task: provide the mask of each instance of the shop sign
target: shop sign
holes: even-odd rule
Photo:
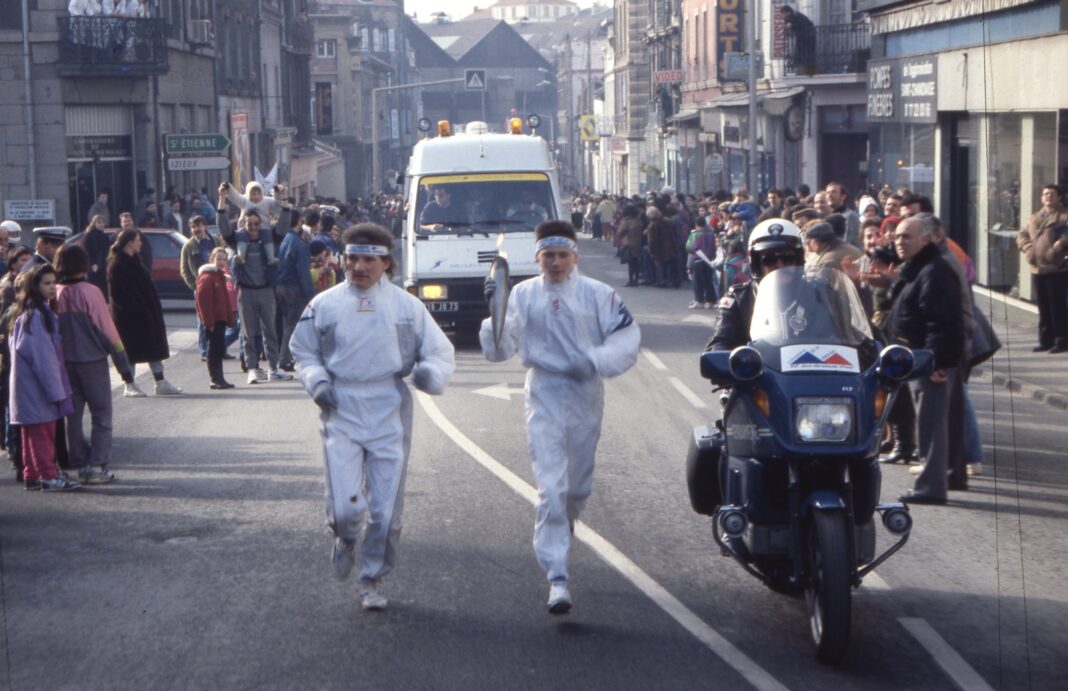
[[[867,103],[867,122],[934,123],[937,119],[937,56],[873,60],[868,62]]]
[[[86,136],[67,136],[67,158],[72,160],[79,159],[132,159],[132,137],[128,135],[88,135]]]
[[[673,70],[660,70],[655,72],[655,79],[656,83],[676,84],[683,82],[683,70],[679,69]]]
[[[31,200],[5,200],[4,205],[4,217],[9,220],[20,221],[53,221],[55,217],[55,202],[51,199],[35,199]]]
[[[726,72],[726,54],[744,51],[745,47],[742,38],[742,33],[744,26],[744,14],[741,0],[717,0],[717,36],[716,43],[718,72],[720,81],[729,81]]]

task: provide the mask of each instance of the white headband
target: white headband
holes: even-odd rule
[[[345,244],[345,255],[364,255],[383,256],[387,257],[392,255],[388,247],[376,245],[352,244]]]
[[[576,242],[566,237],[560,236],[548,236],[536,242],[536,254],[546,249],[554,247],[563,247],[577,254],[578,247]]]

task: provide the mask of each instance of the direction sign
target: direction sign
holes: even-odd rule
[[[579,134],[581,141],[592,142],[599,141],[599,135],[597,131],[596,115],[588,114],[580,116],[578,125],[579,127]]]
[[[173,134],[165,136],[164,146],[166,154],[199,154],[203,155],[214,154],[220,154],[226,151],[230,145],[230,141],[225,135],[216,133],[201,133],[197,134]]]
[[[465,89],[470,90],[486,90],[486,69],[465,69]]]
[[[224,156],[210,156],[206,157],[192,157],[170,158],[167,161],[167,169],[170,171],[186,171],[217,170],[229,168],[231,162],[229,158]]]

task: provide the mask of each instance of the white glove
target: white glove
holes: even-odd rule
[[[433,368],[423,363],[418,363],[412,371],[411,379],[413,386],[418,390],[433,395],[439,395],[443,393],[443,387],[437,384],[435,374]]]
[[[595,366],[588,356],[582,355],[579,361],[570,365],[564,373],[569,377],[576,380],[584,380],[589,378],[596,374]]]
[[[330,382],[322,381],[315,385],[311,394],[314,401],[322,410],[326,411],[338,408],[338,401],[336,393]]]

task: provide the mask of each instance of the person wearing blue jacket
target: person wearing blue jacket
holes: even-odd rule
[[[745,222],[747,230],[752,228],[756,224],[756,220],[758,216],[758,210],[756,204],[752,202],[749,193],[745,190],[739,190],[735,192],[735,197],[728,207],[728,212],[733,215],[736,215]]]
[[[311,257],[308,244],[302,236],[299,215],[293,214],[291,218],[290,227],[279,248],[279,263],[275,280],[275,289],[278,308],[282,323],[282,331],[280,365],[284,370],[292,371],[294,362],[289,343],[296,325],[309,301],[315,296],[316,292],[311,280]]]

